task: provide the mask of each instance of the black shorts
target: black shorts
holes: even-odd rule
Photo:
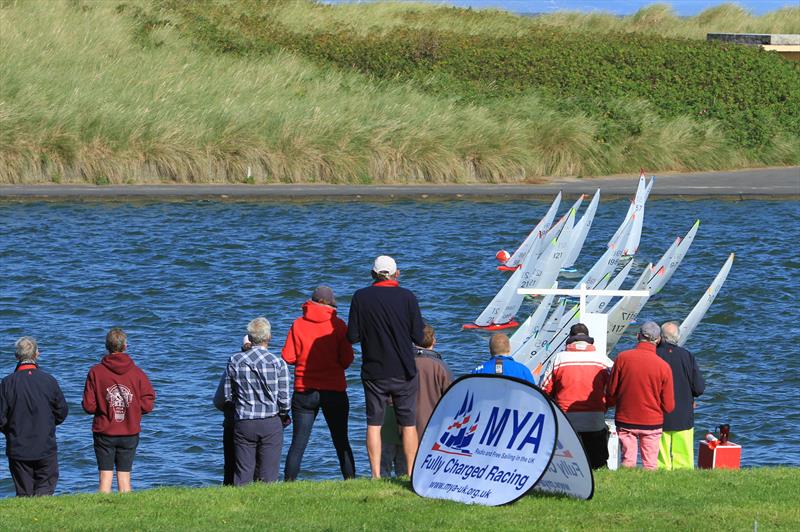
[[[367,424],[371,426],[382,426],[385,406],[389,397],[392,398],[398,424],[403,427],[416,426],[416,408],[418,388],[418,375],[410,380],[402,378],[389,378],[369,380],[363,380],[367,418]]]
[[[94,447],[99,471],[112,471],[116,468],[117,472],[129,472],[131,471],[134,458],[139,441],[139,435],[125,436],[109,436],[93,432]]]

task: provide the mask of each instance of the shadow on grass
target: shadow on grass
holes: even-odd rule
[[[406,476],[399,476],[401,477],[382,478],[383,481],[394,485],[400,487],[413,493],[410,477]]]

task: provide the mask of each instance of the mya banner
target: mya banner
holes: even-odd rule
[[[527,493],[545,474],[553,457],[558,440],[558,420],[555,405],[536,387],[519,379],[492,375],[467,375],[454,382],[436,406],[423,435],[412,473],[412,486],[415,492],[424,497],[453,500],[465,503],[495,506],[513,502]]]

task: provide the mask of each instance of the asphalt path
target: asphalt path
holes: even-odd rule
[[[82,185],[0,185],[0,200],[51,199],[85,199],[89,200],[152,198],[195,199],[208,198],[246,200],[292,199],[461,198],[549,197],[561,190],[568,197],[590,192],[600,187],[605,198],[632,195],[636,187],[636,175],[585,178],[558,178],[539,184],[420,184],[398,185],[333,185],[299,184],[241,185],[219,184],[109,185],[102,186]],[[659,174],[650,196],[661,196],[694,198],[708,196],[738,198],[800,198],[800,166],[763,169],[692,173]]]

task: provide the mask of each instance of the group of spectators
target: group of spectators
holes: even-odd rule
[[[360,343],[362,354],[361,372],[367,419],[367,447],[372,476],[378,479],[389,464],[402,464],[401,474],[410,474],[421,432],[437,401],[452,380],[449,370],[433,348],[436,340],[433,329],[424,323],[415,294],[399,285],[400,272],[392,257],[380,256],[373,263],[371,285],[356,291],[351,301],[347,325],[337,316],[335,294],[329,286],[318,286],[303,307],[303,316],[293,322],[279,356],[266,349],[271,339],[271,327],[265,317],[257,318],[249,323],[242,351],[231,357],[215,394],[214,405],[226,413],[224,437],[225,470],[224,484],[240,485],[257,480],[278,481],[283,429],[292,425],[292,438],[284,469],[284,480],[291,481],[297,479],[315,419],[321,409],[333,441],[343,479],[355,477],[355,465],[348,435],[349,404],[345,372],[354,359],[353,344]],[[289,365],[294,366],[294,392],[289,400]]]
[[[322,410],[344,479],[355,478],[355,465],[348,435],[349,404],[345,372],[354,360],[353,344],[361,343],[361,373],[367,421],[367,447],[372,477],[410,475],[420,438],[436,404],[453,377],[436,348],[435,330],[423,322],[416,295],[399,285],[400,272],[391,256],[379,256],[372,265],[372,284],[354,292],[347,325],[337,316],[335,295],[330,287],[318,286],[302,308],[304,314],[293,322],[280,355],[267,349],[272,338],[271,323],[262,316],[249,322],[241,350],[230,357],[214,398],[214,405],[223,411],[224,484],[240,485],[255,481],[278,481],[284,429],[292,425],[292,438],[284,469],[284,481],[296,480],[317,414]],[[557,402],[581,438],[592,468],[602,467],[608,459],[606,409],[616,407],[615,420],[622,449],[622,466],[635,467],[640,444],[643,467],[693,467],[693,398],[703,393],[703,381],[692,354],[676,345],[679,334],[678,324],[645,322],[640,329],[636,348],[620,353],[615,363],[596,351],[585,324],[572,326],[565,351],[555,355],[551,373],[542,381],[542,389]],[[38,367],[39,350],[34,339],[25,336],[16,342],[17,370],[0,382],[0,428],[6,437],[9,466],[18,496],[53,494],[58,476],[55,427],[66,419],[69,410],[56,380]],[[92,428],[101,492],[110,492],[116,468],[118,491],[131,491],[131,469],[139,438],[141,416],[153,410],[156,395],[146,375],[136,366],[128,354],[126,333],[115,327],[106,336],[107,355],[88,372],[83,397],[82,408],[94,417]],[[534,383],[530,369],[511,358],[509,337],[495,333],[489,343],[491,357],[472,372],[508,375]],[[290,399],[289,365],[294,366],[294,389]]]
[[[53,495],[59,475],[57,455],[56,426],[64,422],[68,414],[68,406],[56,379],[38,367],[40,353],[36,340],[25,335],[15,343],[16,370],[0,382],[0,429],[6,437],[6,450],[11,476],[18,496]],[[115,469],[117,474],[117,485],[120,492],[131,492],[131,471],[141,429],[141,417],[153,409],[156,396],[153,388],[146,375],[127,354],[127,337],[123,329],[113,328],[107,333],[105,342],[107,353],[98,364],[92,366],[86,378],[81,407],[92,416],[93,445],[99,472],[99,492],[111,492]]]
[[[642,324],[637,337],[638,343],[636,348],[619,353],[614,362],[596,350],[587,327],[579,323],[571,328],[566,350],[556,355],[551,372],[543,380],[541,389],[554,398],[580,437],[592,468],[599,468],[607,463],[609,430],[605,422],[606,410],[615,408],[615,424],[621,449],[621,466],[636,467],[638,453],[644,469],[669,469],[694,468],[693,439],[694,399],[704,392],[704,381],[693,354],[677,345],[681,330],[676,322],[667,322],[660,327],[651,320]]]

